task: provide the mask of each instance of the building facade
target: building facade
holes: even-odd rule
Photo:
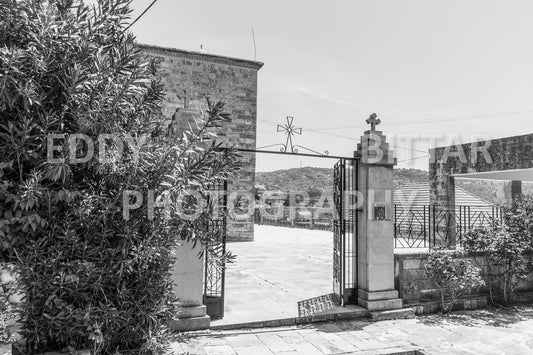
[[[207,109],[207,98],[214,102],[222,100],[226,103],[225,111],[231,115],[231,120],[223,129],[223,135],[217,139],[221,142],[243,148],[255,149],[256,145],[257,101],[257,88],[258,72],[264,63],[247,60],[178,49],[167,48],[150,45],[142,45],[143,51],[148,55],[160,60],[161,77],[163,82],[166,94],[163,104],[163,114],[172,121],[178,108]],[[228,193],[240,191],[250,192],[252,197],[255,180],[255,153],[241,153],[243,166],[228,183]],[[253,241],[253,212],[249,217],[233,216],[228,220],[227,231],[228,241]]]

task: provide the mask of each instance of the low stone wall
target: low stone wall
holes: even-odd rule
[[[18,317],[18,312],[23,296],[20,291],[16,272],[13,265],[0,262],[0,344],[14,340],[19,329],[19,324],[16,322]]]
[[[428,313],[434,313],[440,310],[440,291],[426,273],[425,267],[429,252],[422,252],[410,253],[402,252],[395,255],[395,287],[399,292],[399,296],[404,302],[404,306],[415,308],[417,314]],[[471,294],[460,299],[454,307],[454,310],[467,309],[476,309],[484,307],[490,304],[490,295],[488,285],[473,291]],[[533,271],[527,279],[520,283],[515,292],[515,302],[533,302]],[[482,275],[487,269],[487,258],[482,254],[468,257],[474,264],[482,269]],[[501,301],[501,295],[497,294],[493,294],[493,298],[497,301]],[[497,292],[497,288],[493,286],[493,292]]]

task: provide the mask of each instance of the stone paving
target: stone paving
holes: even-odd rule
[[[226,248],[238,256],[235,263],[229,265],[226,271],[225,314],[223,319],[211,321],[212,326],[253,322],[296,317],[300,316],[299,307],[307,300],[324,297],[332,292],[332,275],[333,235],[331,231],[310,230],[261,225],[255,225],[255,242],[228,243]],[[396,253],[409,252],[419,252],[427,249],[396,249]]]
[[[255,355],[264,354],[391,354],[426,354],[430,355],[459,354],[507,354],[512,355],[533,354],[533,306],[522,306],[507,310],[497,309],[457,312],[447,317],[435,315],[419,317],[415,319],[375,322],[357,320],[332,323],[325,323],[281,328],[235,331],[213,331],[186,335],[180,342],[173,343],[171,354],[221,354]]]
[[[225,315],[223,319],[212,321],[211,325],[222,325],[285,318],[298,317],[298,302],[330,294],[332,290],[332,272],[333,239],[332,232],[270,226],[255,226],[255,242],[228,243],[226,248],[238,256],[235,263],[229,265],[226,272]]]

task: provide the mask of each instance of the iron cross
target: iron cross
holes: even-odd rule
[[[296,128],[293,124],[293,117],[289,116],[287,116],[287,123],[283,125],[278,125],[277,128],[277,132],[283,132],[287,135],[287,139],[283,149],[287,152],[290,147],[290,151],[294,151],[293,143],[292,140],[292,136],[295,134],[301,135],[302,133],[302,128]]]
[[[370,115],[370,116],[366,121],[366,123],[371,125],[371,130],[374,131],[376,130],[376,126],[380,124],[381,122],[381,120],[379,119],[375,113],[374,113]]]

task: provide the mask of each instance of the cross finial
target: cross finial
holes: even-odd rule
[[[368,119],[367,118],[366,123],[371,125],[371,130],[374,131],[376,130],[376,126],[380,124],[381,122],[381,121],[377,116],[375,113],[372,113]]]
[[[180,100],[184,100],[184,107],[182,108],[189,108],[190,98],[187,92],[187,90],[183,89],[183,95],[177,95]]]

